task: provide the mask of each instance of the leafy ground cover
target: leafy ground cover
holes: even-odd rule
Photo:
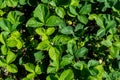
[[[120,54],[119,56],[120,50],[120,0],[0,0],[0,50],[0,79],[3,80],[120,80]]]

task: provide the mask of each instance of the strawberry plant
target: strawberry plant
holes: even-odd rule
[[[120,78],[120,35],[119,37],[120,31],[120,9],[119,4],[120,6],[120,0],[0,0],[0,79],[3,80],[119,80]]]

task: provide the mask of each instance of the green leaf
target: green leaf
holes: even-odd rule
[[[63,56],[61,61],[60,64],[61,69],[62,68],[67,65],[72,63],[72,61],[74,57],[70,55],[66,55],[64,56]]]
[[[96,36],[100,37],[100,38],[104,36],[105,34],[105,30],[106,29],[102,28],[98,30]]]
[[[19,0],[20,5],[25,5],[26,4],[26,0]]]
[[[72,70],[70,69],[66,69],[68,70],[64,70],[61,74],[59,80],[73,80],[74,76],[74,74]]]
[[[76,62],[73,66],[74,68],[79,70],[83,70],[85,63],[84,61],[80,61]]]
[[[91,68],[90,66],[89,71],[92,76],[97,76],[99,72],[98,71],[96,68],[92,67]]]
[[[75,53],[77,48],[75,39],[72,39],[68,41],[67,46],[67,51],[66,49],[67,53],[68,53],[72,55],[74,55],[74,53]]]
[[[113,19],[112,21],[108,21],[108,25],[107,23],[106,29],[107,31],[112,28],[116,27],[116,23]]]
[[[23,57],[20,57],[19,60],[19,65],[20,65],[24,64]]]
[[[3,16],[5,13],[3,10],[0,10],[0,16]]]
[[[8,64],[10,65],[6,65],[8,66],[6,67],[9,72],[13,73],[17,73],[18,71],[17,66],[13,64]]]
[[[95,60],[90,60],[88,63],[88,68],[91,75],[95,76],[100,72],[94,67],[96,66],[100,63],[99,62]]]
[[[16,49],[21,49],[23,45],[22,41],[21,41],[18,39],[16,39],[17,43],[16,47],[18,48]]]
[[[49,27],[46,31],[47,36],[48,35],[52,35],[55,31],[55,28],[53,27]]]
[[[54,40],[52,40],[55,45],[63,45],[68,43],[68,42],[71,38],[69,36],[63,35],[57,35],[52,39]]]
[[[88,22],[88,18],[84,15],[78,15],[77,17],[80,22],[84,24],[87,24]]]
[[[52,73],[54,73],[58,71],[59,70],[59,66],[60,58],[56,60],[56,61],[51,59],[50,62],[50,67],[54,67],[55,68],[55,72]]]
[[[71,13],[69,12],[71,11],[67,11],[67,14],[71,17],[75,17],[77,16]]]
[[[19,25],[17,23],[13,24],[8,20],[3,18],[0,18],[0,25],[1,29],[5,31],[10,33],[11,32],[17,29],[15,28]]]
[[[118,71],[114,71],[109,74],[111,80],[119,80],[120,78],[119,74],[120,76],[120,72]]]
[[[7,40],[7,46],[10,47],[17,47],[17,49],[21,49],[23,45],[22,41],[20,37],[21,36],[19,32],[17,31],[13,31],[11,34],[11,38],[10,36]]]
[[[34,53],[35,61],[42,61],[40,60],[44,59],[44,56],[42,51],[39,51]]]
[[[60,7],[56,7],[55,10],[56,13],[59,17],[64,18],[64,17],[66,13],[65,14],[64,8]]]
[[[7,20],[11,22],[13,24],[20,24],[20,19],[23,14],[22,12],[18,11],[10,11],[7,16]]]
[[[108,32],[111,34],[116,34],[117,32],[117,28],[115,27],[111,28],[110,28]]]
[[[46,26],[58,26],[61,22],[62,24],[63,20],[56,16],[51,16],[47,19],[46,24]]]
[[[74,6],[69,6],[69,10],[71,14],[75,15],[79,15],[78,14],[76,11],[76,7]]]
[[[105,72],[104,69],[103,65],[98,65],[94,67],[99,71],[97,77],[98,79],[102,79],[103,76]]]
[[[59,80],[53,75],[48,75],[46,78],[46,80]]]
[[[18,25],[19,25],[19,23],[15,23],[16,24],[12,24],[10,27],[8,26],[11,32],[16,30]]]
[[[44,3],[48,3],[50,1],[48,0],[40,0]]]
[[[37,47],[36,49],[39,50],[49,50],[49,49],[51,46],[49,41],[47,40],[43,40],[45,41],[40,42]]]
[[[9,64],[13,62],[13,60],[14,62],[17,56],[13,53],[13,52],[8,50],[8,51],[6,59],[7,64]]]
[[[6,55],[8,50],[7,46],[6,45],[2,45],[1,47],[1,51],[3,55]]]
[[[66,26],[68,27],[64,27],[61,31],[61,33],[66,34],[73,34],[73,27],[71,26]]]
[[[88,64],[88,68],[91,67],[93,67],[99,64],[99,62],[95,60],[89,60]]]
[[[35,14],[33,14],[34,16],[35,17],[39,19],[42,23],[45,23],[47,18],[49,17],[49,12],[48,7],[43,4],[39,4],[35,9],[33,13]]]
[[[119,42],[119,35],[113,35],[115,36],[110,35],[113,37],[114,37],[115,41],[118,42]]]
[[[100,43],[103,45],[108,47],[112,46],[112,42],[109,40],[104,40]]]
[[[76,25],[75,30],[75,31],[79,31],[80,29],[84,29],[83,28],[84,25],[83,25],[79,23],[79,24]]]
[[[13,31],[11,34],[11,36],[16,38],[20,38],[21,35],[20,32],[16,31]]]
[[[35,30],[37,34],[42,35],[46,34],[45,33],[45,29],[43,28],[38,28]]]
[[[42,36],[42,41],[49,40],[49,36],[45,34],[43,35]]]
[[[112,46],[108,49],[110,50],[110,55],[112,58],[116,58],[119,54],[119,48],[115,47],[116,46]]]
[[[18,4],[18,0],[5,0],[6,4],[10,7],[16,7]]]
[[[27,21],[26,26],[27,27],[39,27],[44,25],[44,24],[34,18],[31,18]]]
[[[76,53],[75,54],[76,57],[85,57],[88,52],[88,49],[84,47],[83,47],[79,49],[78,49]]]
[[[91,4],[89,4],[85,3],[83,7],[81,8],[79,13],[82,14],[89,14],[91,11]]]
[[[0,0],[0,9],[5,8],[6,7],[6,3],[5,0]]]
[[[25,65],[24,63],[25,70],[26,70],[30,72],[34,73],[35,67],[32,63],[26,63]]]
[[[0,33],[0,42],[3,44],[5,44],[4,33]]]
[[[97,76],[90,76],[89,75],[88,80],[99,80],[95,77]]]
[[[35,73],[29,73],[27,76],[27,77],[29,80],[34,79],[35,75]]]
[[[11,27],[11,23],[7,20],[2,18],[1,20],[0,18],[0,25],[1,29],[6,30],[4,31],[10,32],[9,26],[10,27]]]
[[[49,52],[49,54],[50,58],[54,61],[58,61],[60,57],[60,52],[57,48],[53,47],[50,47]]]
[[[7,39],[7,46],[11,47],[15,47],[17,44],[17,42],[14,37],[11,37]]]
[[[49,4],[54,7],[56,7],[56,2],[58,1],[55,0],[51,0],[53,1],[49,1]]]
[[[5,59],[0,58],[0,67],[6,67],[7,64]]]
[[[98,17],[97,14],[90,14],[88,18],[90,20],[98,19],[96,18]]]
[[[71,1],[70,5],[78,7],[79,3],[79,0],[71,0]]]
[[[106,28],[104,26],[104,22],[102,16],[100,15],[101,16],[98,15],[95,19],[96,22],[99,27],[100,25],[100,28]]]
[[[56,67],[50,66],[47,68],[47,74],[51,73],[55,73],[56,71]]]
[[[37,74],[41,74],[42,73],[41,68],[38,64],[35,68],[35,73]]]
[[[30,79],[26,77],[21,80],[30,80]]]
[[[120,42],[117,42],[113,43],[113,45],[119,48],[120,48]]]

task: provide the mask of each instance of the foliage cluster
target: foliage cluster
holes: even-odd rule
[[[4,80],[120,80],[120,22],[120,0],[0,0],[0,78]]]

